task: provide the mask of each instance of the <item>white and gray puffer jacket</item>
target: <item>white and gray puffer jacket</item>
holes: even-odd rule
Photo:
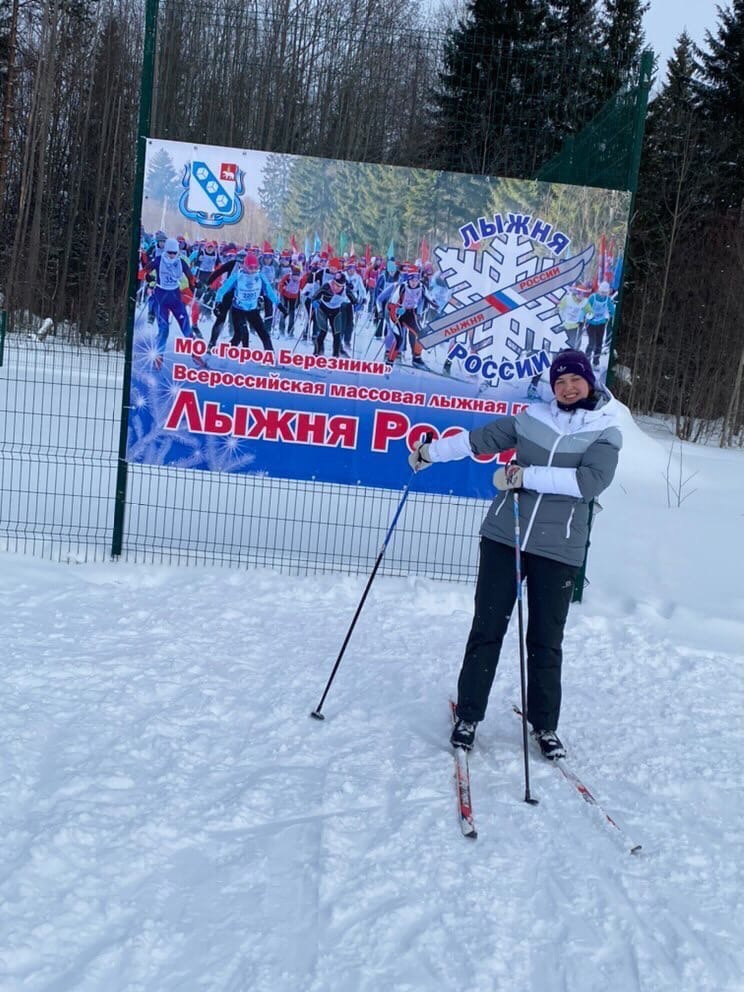
[[[474,455],[499,453],[515,447],[517,463],[524,468],[523,485],[519,499],[521,546],[523,551],[579,566],[583,563],[588,536],[589,505],[613,480],[622,443],[618,403],[604,387],[597,387],[598,400],[594,410],[561,411],[554,399],[549,405],[535,404],[517,415],[499,417],[480,428],[431,442],[428,456],[433,463],[442,462]],[[481,528],[481,535],[497,542],[514,546],[513,493],[497,492]]]

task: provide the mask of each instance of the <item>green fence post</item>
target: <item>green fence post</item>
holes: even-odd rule
[[[115,503],[111,555],[118,558],[122,551],[127,492],[127,478],[128,468],[126,458],[134,325],[138,284],[138,265],[140,241],[141,207],[144,185],[144,174],[146,143],[150,130],[153,92],[159,0],[146,0],[143,57],[142,63],[135,176],[132,203],[131,235],[125,346],[124,371],[123,375],[118,462],[115,495]]]

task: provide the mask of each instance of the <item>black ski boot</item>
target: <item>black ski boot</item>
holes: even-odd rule
[[[566,757],[566,751],[555,731],[549,731],[533,730],[532,734],[539,746],[543,757],[551,761]]]
[[[458,718],[455,724],[450,737],[450,742],[453,747],[463,749],[469,751],[473,749],[477,723],[469,722]]]

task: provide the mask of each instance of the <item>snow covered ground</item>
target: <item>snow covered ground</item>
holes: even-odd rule
[[[470,620],[472,588],[420,579],[377,578],[325,706],[324,724],[307,718],[317,703],[367,577],[290,577],[276,573],[113,564],[59,565],[20,556],[0,555],[4,656],[0,694],[0,988],[6,992],[490,992],[740,992],[744,987],[741,836],[744,656],[744,454],[676,444],[657,424],[638,428],[629,418],[621,469],[595,524],[585,601],[570,614],[565,646],[564,706],[560,728],[572,767],[623,829],[622,835],[581,799],[555,769],[532,755],[532,791],[541,801],[535,809],[523,803],[521,729],[509,706],[518,699],[518,654],[512,629],[470,767],[479,840],[463,839],[456,818],[448,708]],[[668,507],[666,473],[678,485],[681,456],[684,503]],[[628,854],[627,837],[643,844],[642,855]]]

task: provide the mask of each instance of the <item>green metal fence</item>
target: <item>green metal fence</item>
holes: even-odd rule
[[[567,137],[560,151],[537,169],[536,178],[545,181],[609,189],[636,190],[649,92],[652,80],[654,55],[648,50],[641,57],[637,72],[625,87],[611,97],[577,135]]]
[[[363,572],[374,557],[401,493],[382,490],[126,464],[124,453],[130,338],[125,353],[111,350],[111,339],[79,344],[73,327],[58,327],[55,334],[40,339],[38,317],[14,313],[15,333],[0,337],[0,386],[2,390],[0,539],[4,547],[63,560],[104,560],[112,554],[134,561],[266,566],[289,572]],[[536,163],[530,178],[635,190],[651,66],[649,53],[623,88],[580,133],[566,139],[559,155]],[[386,574],[469,580],[475,575],[477,530],[487,505],[481,501],[412,494],[381,568]],[[163,59],[178,27],[172,6],[150,2],[139,145],[142,154],[153,105],[153,135],[184,140],[216,140],[193,120],[166,120],[165,104],[172,98],[173,64]],[[319,152],[312,136],[295,127],[296,143],[287,148],[284,131],[276,150],[304,153]],[[526,117],[522,135],[514,121],[493,121],[509,129],[515,142],[536,131],[539,123]],[[396,161],[396,142],[384,134],[379,160]],[[236,126],[218,142],[242,140],[249,148],[252,133]],[[202,58],[220,57],[220,39],[202,49]],[[158,83],[148,99],[148,71]],[[142,157],[134,191],[141,190]],[[368,38],[369,58],[374,59],[374,38]],[[407,466],[401,464],[401,487],[407,478]],[[359,64],[360,79],[373,68]],[[156,45],[155,18],[161,29]],[[138,233],[131,238],[134,256]],[[441,50],[443,35],[435,40]]]
[[[52,337],[42,341],[33,333],[9,336],[0,377],[0,433],[2,438],[0,535],[4,548],[69,562],[97,561],[108,559],[114,523],[121,385],[125,369],[122,353],[62,342]],[[384,490],[133,465],[129,471],[122,556],[129,561],[187,564],[216,563],[234,567],[265,566],[296,574],[331,571],[355,574],[366,569],[375,556],[401,493]],[[449,499],[413,492],[385,559],[386,574],[417,574],[456,580],[472,573],[472,543],[486,505],[477,500]],[[401,466],[401,485],[410,474],[405,462]]]

